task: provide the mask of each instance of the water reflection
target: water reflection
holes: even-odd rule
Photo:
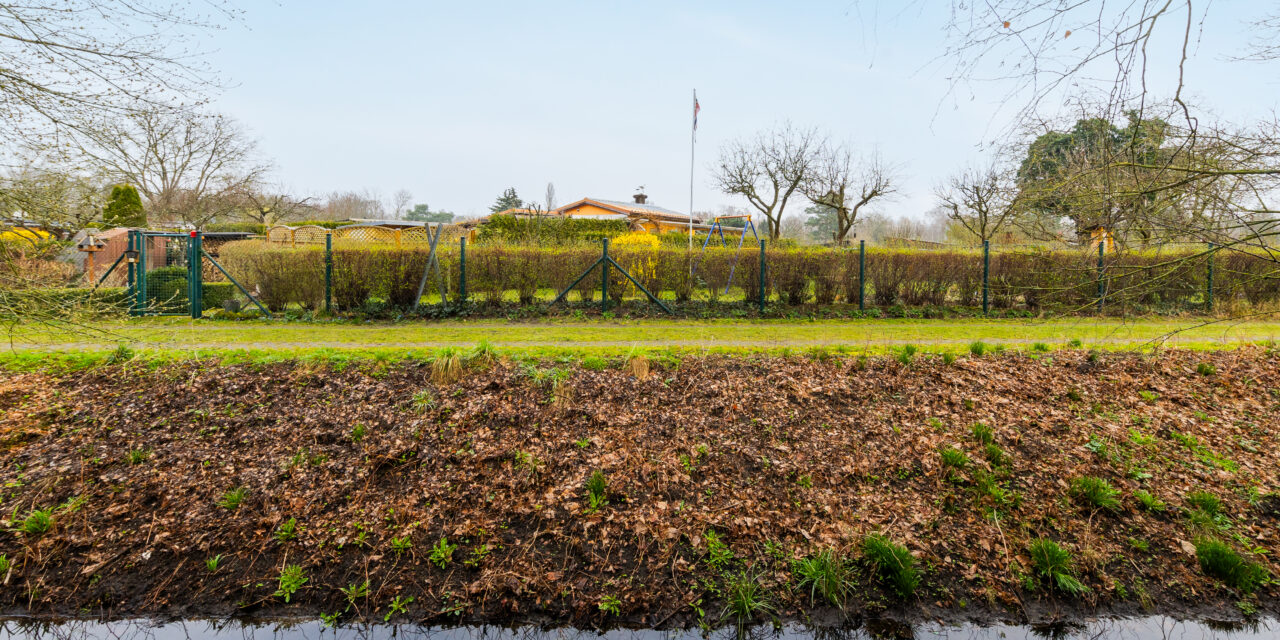
[[[616,629],[601,632],[562,628],[475,626],[453,627],[428,627],[408,625],[353,625],[330,629],[315,621],[253,623],[238,621],[185,621],[160,623],[142,620],[103,622],[78,620],[58,622],[23,620],[0,621],[0,640],[15,638],[42,640],[705,640],[997,640],[1039,639],[1090,640],[1210,640],[1274,638],[1280,635],[1280,622],[1273,620],[1229,624],[1200,621],[1182,621],[1155,616],[1135,619],[1107,619],[1069,625],[1040,626],[996,625],[992,626],[924,624],[912,626],[889,621],[870,621],[853,627],[831,628],[787,624],[778,630],[768,625],[743,629],[725,628],[705,634],[697,630],[638,630]]]

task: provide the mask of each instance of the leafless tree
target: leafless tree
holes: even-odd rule
[[[0,179],[0,212],[6,217],[16,217],[75,232],[99,218],[110,188],[110,183],[103,175],[66,168],[50,168],[35,166],[28,166],[14,171]]]
[[[554,183],[548,182],[545,195],[545,211],[553,211],[557,206],[556,191]]]
[[[240,13],[221,0],[191,3],[168,0],[29,0],[22,2],[0,2],[0,124],[0,137],[11,143],[63,132],[110,115],[122,116],[143,108],[148,110],[192,103],[217,82],[214,76],[188,44],[193,33],[217,27]]]
[[[253,188],[242,193],[243,205],[242,210],[244,215],[253,222],[264,225],[276,224],[285,221],[304,218],[314,211],[310,197],[297,198],[286,193],[282,190],[268,190],[260,188]]]
[[[336,220],[365,219],[378,219],[385,216],[384,204],[377,194],[369,190],[365,190],[361,192],[351,191],[330,193],[326,198],[324,205],[320,207],[320,215],[325,219]]]
[[[234,212],[239,195],[250,190],[266,174],[268,166],[258,161],[255,142],[232,120],[222,115],[158,109],[136,111],[125,118],[106,120],[76,136],[79,152],[117,182],[133,184],[144,198],[151,219],[201,226],[216,218]]]
[[[864,159],[855,159],[848,147],[841,145],[829,145],[820,150],[802,187],[804,195],[814,204],[828,207],[835,212],[835,229],[833,239],[837,245],[843,244],[863,208],[877,201],[891,197],[897,192],[899,179],[895,168],[885,163],[877,152]]]
[[[990,241],[1003,229],[1012,222],[1016,213],[1016,187],[1009,172],[993,167],[968,169],[949,179],[946,184],[937,188],[935,193],[948,218],[962,226],[978,244]]]
[[[788,123],[756,135],[751,139],[733,141],[722,147],[715,169],[714,178],[716,186],[725,193],[740,195],[768,221],[771,239],[780,237],[782,217],[787,203],[808,177],[822,142],[815,129],[799,129]]]
[[[398,219],[403,217],[404,213],[409,209],[413,199],[412,195],[408,190],[400,189],[393,194],[391,201],[391,207],[392,217]]]

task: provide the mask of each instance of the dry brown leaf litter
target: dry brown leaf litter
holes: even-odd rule
[[[343,610],[348,601],[338,589],[369,580],[369,592],[348,614],[380,619],[398,596],[413,619],[498,621],[554,618],[584,624],[607,623],[598,603],[616,596],[624,619],[639,624],[689,624],[696,619],[690,602],[718,618],[720,573],[707,567],[705,533],[712,529],[731,547],[736,563],[765,584],[783,616],[811,614],[807,593],[792,589],[788,559],[831,546],[856,557],[862,536],[879,530],[911,549],[927,572],[918,598],[904,602],[875,586],[864,568],[849,611],[853,616],[895,611],[918,617],[997,616],[1038,619],[1060,612],[1200,611],[1229,605],[1241,597],[1200,572],[1185,519],[1175,513],[1189,490],[1206,490],[1221,496],[1235,531],[1259,548],[1280,552],[1275,493],[1280,486],[1277,452],[1280,378],[1274,353],[1251,351],[1106,357],[1091,363],[1083,353],[1060,352],[1039,360],[1012,355],[944,363],[766,358],[692,358],[655,369],[643,382],[624,370],[574,370],[557,395],[512,362],[466,372],[456,384],[433,385],[429,365],[339,370],[293,363],[256,367],[187,362],[154,370],[126,365],[70,374],[0,375],[0,432],[8,446],[0,474],[9,516],[83,499],[81,507],[56,513],[54,530],[35,538],[13,530],[0,535],[0,549],[13,564],[0,589],[9,607],[39,613],[203,615],[286,611],[314,614]],[[992,500],[975,492],[972,470],[953,483],[938,459],[941,446],[960,447],[982,472],[992,470],[969,431],[975,421],[990,425],[1010,461],[999,482],[1021,500],[991,517]],[[1041,535],[1072,548],[1089,595],[1074,600],[1040,586],[1029,592],[1027,542]],[[1122,491],[1125,509],[1117,514],[1088,510],[1066,496],[1072,477],[1102,476]],[[598,468],[609,478],[609,505],[588,514],[584,480]],[[286,604],[274,594],[282,566],[301,565],[309,580]],[[1131,493],[1146,487],[1172,507],[1165,515],[1140,512]],[[1172,439],[1174,432],[1196,437],[1208,451],[1238,466],[1230,472]],[[459,547],[443,570],[429,561],[432,545],[443,536]],[[217,505],[236,486],[248,490],[244,503],[233,511]],[[297,538],[280,543],[273,534],[291,517],[300,526]],[[1275,611],[1277,588],[1271,584],[1256,599],[1260,609]],[[1133,444],[1133,430],[1155,439],[1152,445]],[[1197,375],[1199,362],[1212,362],[1216,375]],[[397,553],[393,538],[409,539],[412,547]],[[217,572],[207,571],[205,560],[222,555]],[[147,452],[140,463],[127,460],[134,449]]]

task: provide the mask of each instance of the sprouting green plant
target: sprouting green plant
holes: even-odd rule
[[[966,453],[955,447],[948,446],[940,449],[940,456],[943,466],[951,468],[961,470],[965,468],[969,465],[970,461]]]
[[[131,465],[139,464],[147,460],[151,453],[149,449],[143,448],[131,449],[126,454],[126,461]]]
[[[1221,515],[1222,509],[1222,503],[1219,497],[1209,492],[1198,490],[1187,493],[1185,497],[1187,503],[1193,508],[1198,510],[1207,516],[1212,519],[1216,519]]]
[[[344,588],[339,588],[339,590],[346,598],[348,602],[348,608],[355,606],[357,599],[368,598],[370,583],[367,579],[362,583],[352,583]]]
[[[543,462],[531,453],[526,451],[517,451],[514,457],[515,463],[515,467],[528,473],[532,474],[536,473]]]
[[[435,394],[429,389],[423,389],[414,394],[411,401],[414,410],[418,413],[425,413],[435,407],[437,402]]]
[[[850,562],[832,549],[824,549],[811,556],[796,560],[793,564],[793,570],[797,577],[797,585],[802,588],[809,587],[812,604],[820,597],[836,607],[843,608],[844,601],[855,585],[853,570]]]
[[[301,566],[297,565],[287,565],[282,570],[278,578],[278,588],[274,596],[283,598],[286,603],[290,602],[291,598],[300,588],[306,584],[309,580]]]
[[[725,568],[733,561],[734,555],[728,545],[721,540],[717,532],[713,529],[709,529],[703,533],[703,538],[706,543],[708,548],[707,563],[711,568],[718,570]]]
[[[598,609],[603,612],[615,616],[621,615],[621,602],[615,595],[604,595],[598,603]]]
[[[910,365],[914,357],[918,353],[918,349],[915,345],[907,344],[898,349],[896,357],[899,362],[904,365]]]
[[[583,449],[590,447],[591,443],[590,439],[586,437],[573,441],[578,448]]]
[[[862,549],[864,556],[881,580],[887,582],[900,597],[909,598],[913,596],[920,582],[920,574],[914,557],[905,546],[895,543],[882,534],[871,534],[863,540]]]
[[[1216,374],[1216,367],[1212,363],[1206,362],[1201,362],[1197,364],[1196,370],[1199,375],[1207,377]]]
[[[1032,344],[1031,349],[1033,352],[1042,353],[1047,353],[1050,349],[1049,345],[1043,342],[1036,342]]]
[[[356,423],[352,428],[350,434],[350,438],[352,442],[357,444],[363,440],[367,433],[367,429],[363,423]]]
[[[1149,512],[1161,512],[1166,510],[1166,503],[1149,492],[1145,490],[1140,489],[1133,492],[1134,497],[1138,502],[1141,508]]]
[[[436,544],[432,548],[429,560],[442,570],[452,561],[453,553],[457,548],[457,544],[450,544],[446,537],[442,536]]]
[[[1149,446],[1155,444],[1155,437],[1145,434],[1141,431],[1135,428],[1129,428],[1129,439],[1132,444],[1139,446]]]
[[[1001,447],[993,442],[984,446],[984,455],[993,468],[999,467],[1003,467],[1010,462],[1009,458]]]
[[[975,341],[969,344],[969,353],[974,356],[980,357],[986,354],[988,346],[983,341]]]
[[[803,488],[812,488],[813,484],[812,477],[808,474],[803,474],[798,476],[796,480],[797,485]]]
[[[722,615],[732,614],[739,624],[755,619],[757,615],[772,612],[773,608],[766,590],[755,577],[744,572],[725,574],[724,595],[726,604]]]
[[[277,527],[273,535],[277,542],[282,544],[295,539],[299,531],[298,524],[296,518],[290,517],[289,519]]]
[[[474,547],[470,555],[464,562],[464,564],[470,567],[478,567],[490,553],[491,549],[488,544],[481,544],[481,545]]]
[[[205,560],[206,570],[212,573],[217,571],[223,556],[219,554]]]
[[[412,603],[415,599],[414,597],[404,597],[396,595],[389,604],[389,609],[384,618],[384,622],[389,622],[394,616],[406,613],[408,605]]]
[[[1067,346],[1071,348],[1081,348],[1083,343],[1080,339],[1076,338],[1072,338],[1067,342]]]
[[[952,365],[956,360],[956,355],[951,351],[943,351],[942,356],[944,365]]]
[[[1215,452],[1204,444],[1197,436],[1176,432],[1171,432],[1171,438],[1194,453],[1203,464],[1215,468],[1220,468],[1233,473],[1238,471],[1239,465],[1233,461]]]
[[[403,537],[393,537],[390,544],[394,553],[398,556],[410,550],[413,546],[411,538],[408,535]]]
[[[1074,478],[1071,483],[1070,494],[1077,500],[1098,508],[1114,511],[1118,511],[1121,507],[1119,498],[1120,492],[1116,489],[1105,479],[1089,476]]]
[[[986,445],[994,443],[994,430],[989,426],[981,422],[975,422],[971,428],[971,432],[975,440],[984,445]]]
[[[247,487],[238,487],[223,494],[217,505],[221,507],[232,510],[236,509],[242,504],[248,493]]]
[[[597,469],[592,474],[585,483],[586,494],[588,502],[587,513],[593,513],[597,511],[602,507],[608,504],[607,493],[607,478],[603,472]]]
[[[1203,537],[1194,541],[1197,557],[1204,572],[1221,580],[1229,586],[1247,594],[1254,592],[1257,588],[1267,583],[1270,579],[1269,573],[1263,565],[1243,556],[1228,544],[1215,538]]]
[[[52,511],[48,509],[35,509],[30,511],[21,523],[20,528],[25,535],[33,537],[41,535],[47,532],[53,527],[54,522]]]
[[[1034,570],[1062,591],[1071,595],[1079,595],[1089,590],[1087,586],[1080,582],[1074,575],[1074,565],[1070,551],[1063,548],[1054,541],[1044,538],[1037,538],[1030,543],[1029,550]]]
[[[1153,404],[1157,401],[1159,396],[1156,392],[1148,390],[1141,390],[1137,393],[1141,399],[1148,404]]]

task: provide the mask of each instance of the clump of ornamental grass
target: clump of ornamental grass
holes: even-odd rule
[[[628,353],[626,359],[626,365],[629,373],[639,380],[646,380],[650,375],[650,361],[643,351],[633,347]]]
[[[977,357],[981,357],[987,352],[988,346],[983,341],[975,341],[969,344],[969,350],[970,354]]]
[[[1229,586],[1246,594],[1252,593],[1259,587],[1266,584],[1270,579],[1269,572],[1260,564],[1243,556],[1228,544],[1216,538],[1204,537],[1195,540],[1194,544],[1199,564],[1205,573],[1221,580]]]
[[[1122,507],[1119,498],[1120,492],[1104,479],[1095,477],[1086,476],[1073,479],[1071,483],[1070,493],[1074,499],[1091,506],[1110,511],[1118,511]]]
[[[468,366],[480,368],[488,367],[497,361],[499,356],[496,348],[491,345],[487,340],[481,340],[473,346],[466,356],[466,361]]]
[[[760,583],[756,577],[745,572],[726,573],[723,589],[726,604],[722,616],[732,614],[739,624],[753,620],[759,615],[771,613],[774,609],[767,591]]]
[[[1071,595],[1079,595],[1089,590],[1087,586],[1080,582],[1074,575],[1074,564],[1071,553],[1053,541],[1045,538],[1037,538],[1030,543],[1029,548],[1033,569],[1044,579],[1060,590]]]
[[[607,491],[607,478],[603,472],[597,468],[587,480],[584,486],[588,503],[587,513],[595,513],[602,507],[608,504]]]
[[[915,559],[905,546],[895,543],[882,534],[872,534],[863,539],[862,550],[865,558],[881,581],[889,586],[902,598],[909,598],[913,596],[920,582],[920,575]]]
[[[460,380],[462,373],[462,354],[458,348],[451,346],[439,349],[431,360],[431,380],[437,384],[450,384]]]
[[[793,561],[793,570],[797,578],[797,584],[802,588],[810,588],[811,604],[820,598],[825,600],[835,607],[842,608],[845,600],[855,585],[852,563],[832,549],[823,549],[814,555]]]

